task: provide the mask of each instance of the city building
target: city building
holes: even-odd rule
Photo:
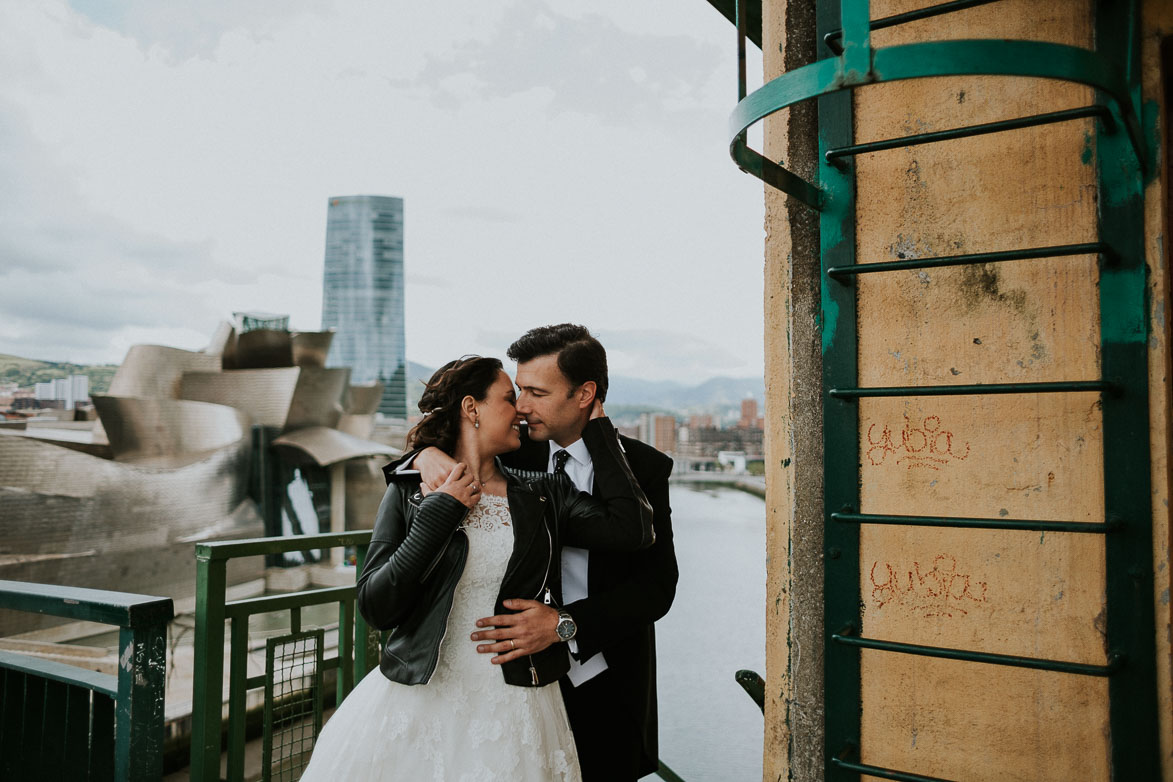
[[[712,428],[714,424],[712,415],[708,414],[696,414],[689,417],[687,426],[689,429]]]
[[[738,428],[749,429],[760,429],[764,428],[764,417],[758,415],[758,404],[756,399],[751,396],[747,396],[741,403],[740,410],[740,417],[737,424]]]
[[[350,366],[354,383],[382,382],[384,391],[377,411],[383,416],[404,420],[407,414],[404,296],[404,202],[400,197],[360,196],[330,197],[328,204],[323,290],[322,329],[335,331],[329,366]]]
[[[640,415],[637,439],[648,444],[665,453],[673,453],[676,449],[676,429],[677,423],[674,416],[654,413],[645,413]]]
[[[40,405],[44,407],[57,407],[67,410],[72,410],[77,406],[87,401],[89,397],[89,380],[87,376],[76,374],[66,378],[57,378],[49,381],[34,383],[33,398],[38,402],[62,402],[62,405]]]
[[[741,453],[740,471],[744,472],[746,462],[761,460],[763,451],[763,429],[756,427],[741,427],[719,428],[711,426],[690,426],[679,428],[674,456],[678,471],[707,471],[725,469],[728,459],[723,459],[721,455],[727,453]]]

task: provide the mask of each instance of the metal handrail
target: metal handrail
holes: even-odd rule
[[[158,779],[162,775],[167,627],[175,612],[170,598],[76,587],[0,580],[0,608],[105,624],[119,628],[119,663],[116,677],[11,652],[0,655],[0,667],[22,676],[53,683],[46,687],[44,701],[37,706],[47,714],[55,708],[59,741],[54,759],[63,770],[84,771],[86,762],[97,773],[108,764],[114,778],[136,782]],[[21,751],[31,748],[5,737],[0,777],[28,778],[28,774],[57,774],[40,764],[33,770],[22,765],[32,760]],[[4,710],[24,708],[20,698],[5,699]],[[67,746],[72,736],[80,746]],[[19,725],[28,715],[16,714]],[[49,747],[38,742],[37,752]]]
[[[266,556],[338,547],[355,547],[357,556],[356,574],[361,571],[372,532],[358,531],[286,537],[275,537],[204,543],[196,545],[197,597],[191,755],[191,779],[195,782],[219,782],[224,693],[223,688],[224,671],[225,621],[231,621],[227,743],[229,780],[243,780],[246,708],[246,692],[265,685],[265,676],[248,677],[245,665],[248,652],[248,617],[275,611],[290,611],[291,632],[301,631],[301,609],[311,606],[335,603],[339,606],[338,656],[322,660],[323,670],[338,668],[337,698],[340,703],[358,679],[373,667],[374,661],[368,651],[369,628],[355,609],[355,586],[331,587],[229,601],[226,597],[227,564],[241,557]]]

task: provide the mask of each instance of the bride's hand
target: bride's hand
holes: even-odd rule
[[[443,484],[438,487],[435,491],[448,494],[470,509],[476,505],[481,495],[481,488],[479,484],[468,472],[463,463],[457,463],[448,474]]]
[[[605,416],[605,414],[602,401],[596,398],[594,401],[592,411],[590,417],[591,420]]]

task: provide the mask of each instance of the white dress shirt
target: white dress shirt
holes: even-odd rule
[[[589,552],[585,549],[563,545],[561,556],[563,603],[567,604],[588,597],[588,578]],[[555,467],[554,453],[565,449],[570,457],[565,464],[565,472],[577,489],[590,493],[593,489],[594,477],[593,461],[584,441],[580,439],[564,448],[550,439],[547,471],[553,472]],[[581,663],[571,656],[571,666],[567,676],[572,685],[578,686],[600,674],[608,667],[601,651]],[[571,651],[577,652],[577,643],[573,639],[568,642]]]

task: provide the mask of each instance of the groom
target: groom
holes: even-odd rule
[[[655,544],[644,550],[628,553],[605,553],[565,547],[562,554],[563,607],[522,599],[505,600],[505,607],[517,613],[481,618],[471,639],[497,664],[564,642],[571,659],[571,670],[560,682],[585,782],[628,782],[658,770],[658,746],[654,622],[666,614],[674,598],[678,574],[671,529],[668,484],[672,460],[646,443],[620,436],[629,464],[654,511]],[[519,450],[502,458],[514,468],[565,473],[580,490],[593,492],[593,464],[581,437],[595,401],[604,402],[609,384],[605,350],[586,328],[571,323],[533,328],[510,346],[506,354],[517,363],[518,412],[526,418],[528,432]],[[440,478],[451,464],[430,464],[437,454],[427,450],[415,459],[426,485]]]

